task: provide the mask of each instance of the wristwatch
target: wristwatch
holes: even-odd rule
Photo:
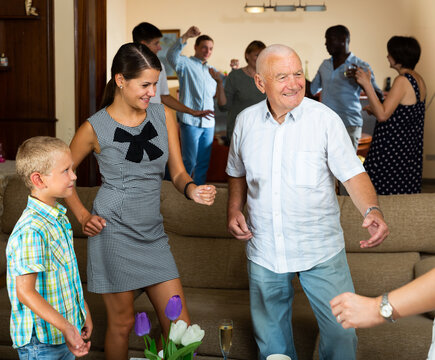
[[[393,308],[389,302],[388,299],[388,293],[384,293],[382,297],[381,303],[380,306],[380,315],[389,322],[394,323],[395,321],[392,316],[393,314]]]

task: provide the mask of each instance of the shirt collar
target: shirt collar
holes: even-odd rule
[[[354,59],[356,58],[354,54],[351,51],[349,55],[345,60],[344,62],[341,66],[344,64],[348,63],[353,64],[351,63],[355,63],[356,60]],[[333,57],[331,56],[329,60],[332,66],[333,66]]]
[[[351,63],[349,64],[355,63],[355,56],[351,51],[349,55],[346,59],[345,62],[346,63]]]
[[[206,60],[203,64],[202,60],[201,60],[198,58],[194,56],[192,56],[189,58],[201,64],[202,65],[207,65],[208,62]]]
[[[304,100],[303,100],[300,105],[299,105],[295,108],[287,113],[284,121],[281,125],[291,121],[295,122],[298,118],[300,118],[301,111],[300,109],[301,105]],[[269,109],[268,103],[268,99],[266,97],[266,99],[261,102],[263,102],[262,109],[263,116],[261,117],[266,121],[271,121],[274,123],[278,124],[278,123],[273,117]]]
[[[66,208],[58,203],[56,201],[55,207],[46,204],[33,196],[29,195],[28,200],[27,207],[36,212],[42,216],[47,220],[52,223],[56,222],[65,216],[66,212]]]

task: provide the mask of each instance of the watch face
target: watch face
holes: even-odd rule
[[[380,310],[381,315],[386,318],[389,318],[392,314],[393,310],[391,305],[389,304],[383,304]]]

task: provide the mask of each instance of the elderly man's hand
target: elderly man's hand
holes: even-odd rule
[[[235,211],[228,214],[228,230],[236,239],[246,241],[252,239],[252,234],[248,227],[244,216],[241,211]]]
[[[366,217],[363,222],[362,226],[368,230],[371,236],[369,240],[360,241],[360,248],[368,248],[377,246],[381,244],[389,234],[389,230],[387,225],[384,220],[381,212],[377,210],[372,210]]]

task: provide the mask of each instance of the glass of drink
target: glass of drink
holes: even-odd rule
[[[358,67],[354,64],[349,64],[345,66],[344,76],[348,78],[355,78],[355,73]]]
[[[229,319],[224,319],[219,321],[219,341],[224,360],[227,360],[232,342],[233,325],[233,321]]]

